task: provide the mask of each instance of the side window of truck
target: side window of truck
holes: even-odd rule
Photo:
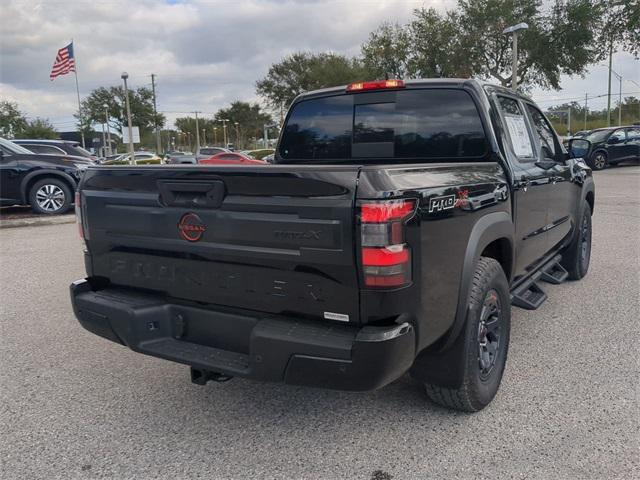
[[[497,96],[498,102],[507,132],[511,148],[518,160],[525,161],[533,161],[537,159],[534,152],[534,145],[527,124],[525,116],[520,104],[516,99],[499,95]]]
[[[542,158],[555,159],[560,152],[555,134],[552,128],[540,110],[533,106],[534,105],[527,104],[527,108],[531,117],[534,127],[539,139],[542,151]]]

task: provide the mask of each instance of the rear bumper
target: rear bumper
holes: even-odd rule
[[[115,288],[93,291],[88,280],[78,280],[70,286],[72,303],[75,315],[83,327],[92,333],[129,347],[134,351],[189,365],[195,369],[254,379],[343,390],[365,391],[382,387],[403,375],[412,365],[415,355],[415,331],[409,323],[387,327],[358,327],[300,320],[254,312],[168,303],[164,297]]]

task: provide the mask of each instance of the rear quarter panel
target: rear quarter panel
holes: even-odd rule
[[[466,294],[465,288],[461,290],[463,268],[468,249],[479,247],[470,243],[473,230],[481,219],[492,213],[502,212],[504,218],[511,219],[511,205],[506,173],[501,165],[497,162],[417,165],[379,168],[367,167],[362,169],[358,190],[358,199],[378,199],[400,197],[412,197],[418,199],[417,214],[407,223],[407,241],[412,249],[413,284],[398,291],[385,293],[363,289],[361,296],[361,317],[363,322],[375,322],[400,311],[411,312],[418,336],[418,350],[438,341],[452,326],[457,312],[459,294]]]

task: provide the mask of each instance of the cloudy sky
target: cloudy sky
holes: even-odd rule
[[[407,22],[414,8],[430,6],[440,9],[450,8],[455,2],[448,0],[309,0],[301,1],[273,0],[140,0],[130,1],[108,0],[85,1],[81,0],[2,0],[3,25],[0,31],[0,99],[14,100],[29,117],[46,117],[60,130],[73,129],[74,121],[72,115],[77,108],[74,78],[71,74],[49,81],[49,74],[57,49],[74,40],[81,96],[97,87],[119,84],[121,71],[129,72],[131,87],[150,85],[150,73],[157,74],[158,108],[171,120],[189,111],[198,110],[211,113],[237,99],[259,101],[255,94],[255,81],[264,76],[272,63],[295,51],[330,51],[355,56],[371,30],[384,21]],[[570,99],[606,93],[607,66],[594,65],[586,78],[564,78],[559,92],[535,91],[533,96],[544,108]],[[628,54],[618,53],[614,57],[614,69],[624,77],[623,92],[640,94],[640,63]],[[606,103],[606,97],[589,102],[595,108],[602,108]],[[614,92],[619,91],[616,80]]]

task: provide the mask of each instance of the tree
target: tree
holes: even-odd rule
[[[48,119],[37,118],[27,122],[27,124],[20,133],[21,138],[38,139],[58,139],[60,136]]]
[[[598,28],[597,43],[600,48],[600,52],[599,59],[601,60],[605,58],[618,47],[633,54],[637,59],[640,54],[640,1],[636,0],[601,0],[599,3],[600,11],[598,17]]]
[[[363,47],[364,64],[393,65],[399,61],[389,57],[398,54],[408,77],[463,77],[476,76],[487,79],[491,78],[506,86],[510,86],[512,60],[511,37],[503,34],[504,28],[525,21],[530,27],[519,33],[518,66],[518,84],[526,88],[537,87],[559,89],[560,74],[584,74],[587,66],[596,60],[598,53],[594,43],[599,6],[592,0],[557,0],[549,9],[544,8],[541,0],[458,0],[456,9],[441,13],[435,10],[422,8],[415,11],[413,20],[407,25],[394,30],[383,24]],[[408,48],[375,49],[376,45],[397,44],[403,37],[408,39]],[[393,74],[393,68],[386,67],[383,74]],[[376,54],[388,57],[375,59]]]
[[[20,110],[16,103],[8,101],[0,101],[0,133],[1,137],[18,138],[57,139],[59,135],[48,119],[40,118],[36,118],[32,120],[28,120]]]
[[[127,126],[127,120],[124,93],[124,89],[118,86],[107,87],[101,87],[92,91],[81,103],[85,127],[95,123],[101,124],[105,123],[105,110],[104,105],[108,104],[109,126],[120,132]],[[142,135],[154,129],[156,119],[159,126],[163,126],[166,118],[161,113],[154,117],[153,108],[153,95],[151,90],[145,87],[129,90],[129,99],[133,126],[139,126]],[[76,115],[79,121],[80,116]]]
[[[25,117],[19,109],[17,104],[13,102],[2,100],[4,101],[0,101],[0,135],[3,137],[13,138],[21,132],[27,127],[27,121]]]
[[[370,34],[368,41],[362,47],[362,54],[365,67],[373,74],[375,78],[405,78],[409,75],[410,37],[408,30],[396,23],[383,23],[378,29]]]
[[[218,123],[223,119],[230,120],[227,123],[229,138],[234,139],[237,148],[246,147],[250,139],[261,137],[263,133],[263,127],[264,125],[273,123],[273,118],[268,114],[262,111],[259,105],[241,101],[233,101],[229,108],[221,109],[215,114],[215,119]],[[238,123],[236,132],[236,123]]]
[[[265,77],[256,83],[257,93],[264,98],[271,107],[278,111],[289,106],[296,96],[305,91],[341,85],[363,80],[372,76],[360,60],[332,53],[315,53],[297,52],[284,58],[278,63],[272,65]]]
[[[175,120],[175,124],[177,131],[177,137],[176,139],[177,145],[187,146],[191,149],[195,148],[196,142],[196,124],[195,117],[180,117]],[[213,120],[200,117],[199,116],[198,123],[200,142],[201,145],[210,144],[214,144],[214,135],[213,128],[217,126]],[[222,142],[222,136],[220,132],[217,143],[219,146]]]

